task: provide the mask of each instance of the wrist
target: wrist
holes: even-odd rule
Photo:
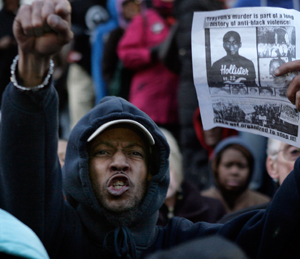
[[[31,85],[32,81],[27,81],[30,82],[30,86],[28,86],[28,83],[25,85],[23,80],[18,78],[17,80],[17,66],[19,58],[19,56],[16,56],[11,66],[11,81],[15,87],[23,91],[36,91],[43,88],[47,85],[48,85],[51,78],[53,74],[54,70],[54,64],[52,60],[50,60],[48,65],[49,67],[47,74],[44,76],[44,80],[36,85]],[[20,86],[19,82],[22,81]],[[36,82],[40,80],[34,80]]]
[[[35,55],[31,54],[24,54],[20,52],[18,60],[17,68],[18,74],[18,78],[23,86],[28,87],[33,87],[41,84],[44,80],[49,70],[50,66],[50,57],[38,57],[38,59]]]

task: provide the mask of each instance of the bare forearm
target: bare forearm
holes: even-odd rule
[[[20,51],[19,52],[18,71],[18,75],[22,85],[28,87],[33,87],[38,85],[42,83],[49,69],[49,66],[50,56],[46,57],[38,57],[34,55],[30,54],[25,54]]]

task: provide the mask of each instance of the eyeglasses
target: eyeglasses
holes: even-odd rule
[[[278,151],[278,153],[281,152],[283,152],[283,157],[288,161],[295,161],[300,155],[300,148],[299,148],[292,146],[285,146],[283,149]]]

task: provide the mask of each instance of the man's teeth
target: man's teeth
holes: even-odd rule
[[[123,181],[117,180],[119,181],[116,181],[113,185],[114,188],[116,189],[120,189],[125,185]]]

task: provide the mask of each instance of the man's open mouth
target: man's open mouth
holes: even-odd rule
[[[115,174],[117,175],[112,176],[108,183],[107,187],[107,191],[112,195],[116,196],[120,196],[121,195],[129,189],[129,180],[127,176],[123,174]]]

